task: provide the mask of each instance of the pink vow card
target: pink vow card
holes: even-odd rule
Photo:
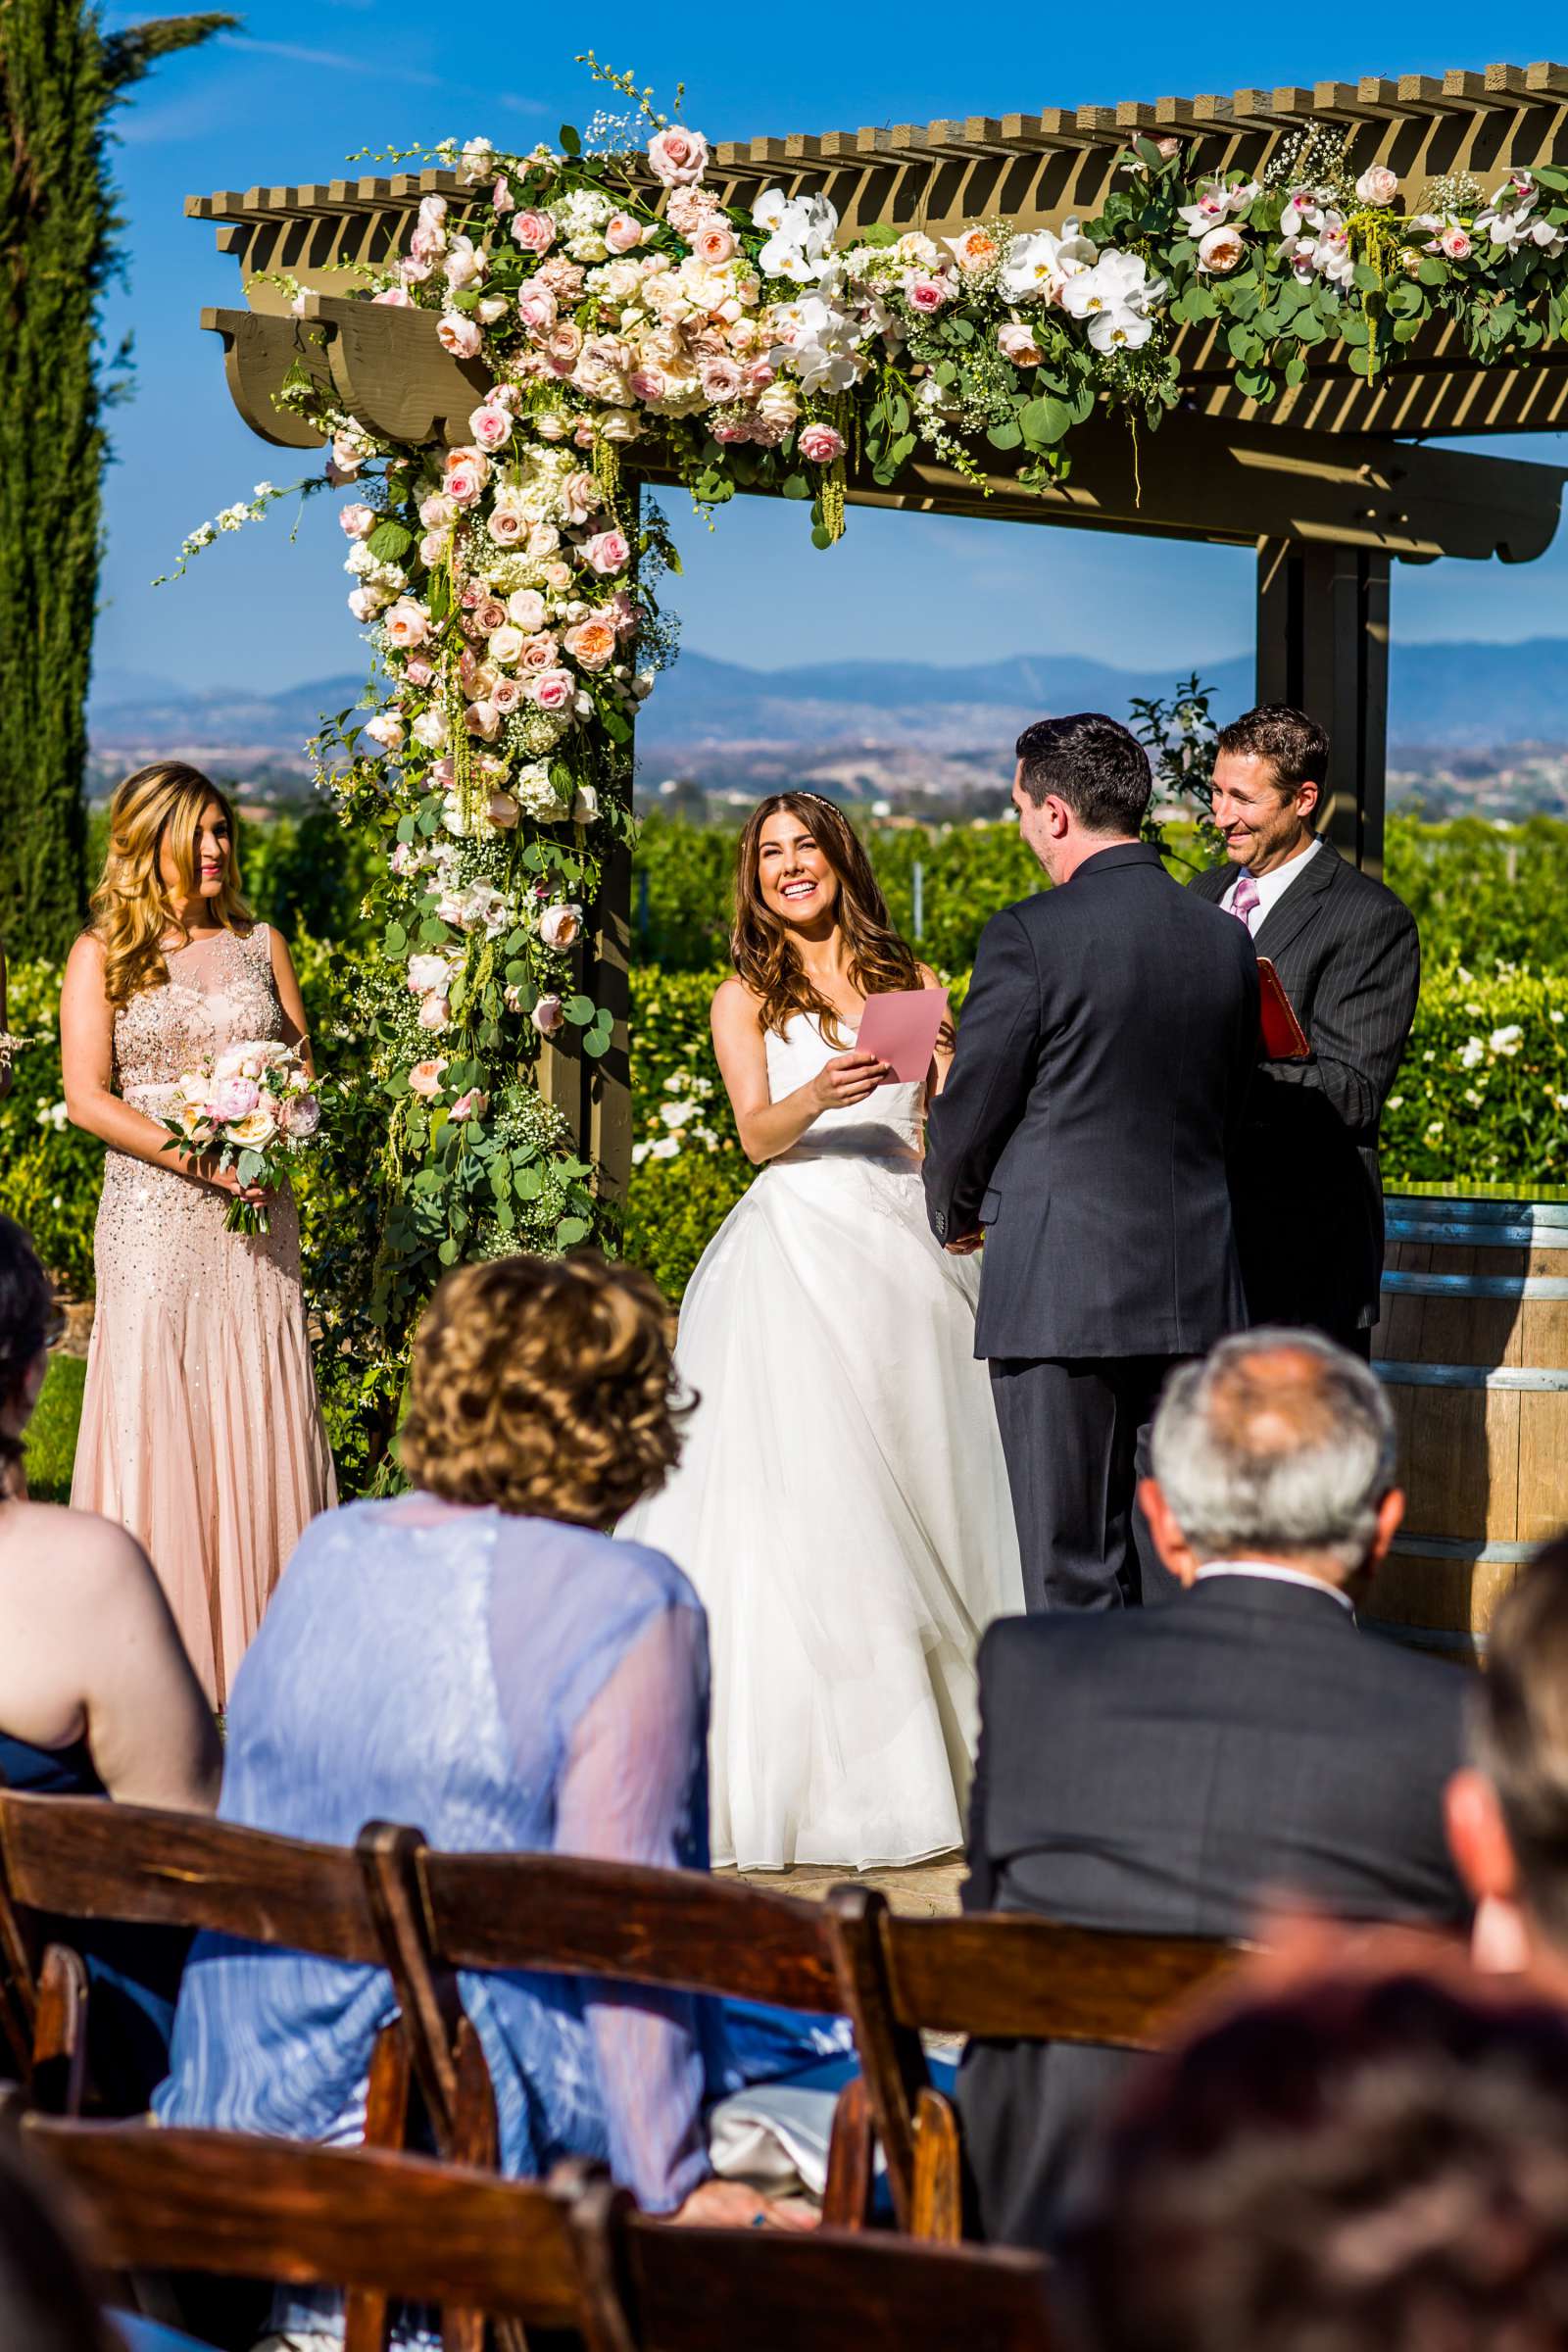
[[[936,1043],[948,1011],[947,993],[939,987],[877,994],[866,1001],[854,1050],[872,1054],[891,1067],[898,1082],[918,1083],[927,1076]]]

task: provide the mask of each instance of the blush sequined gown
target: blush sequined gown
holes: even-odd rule
[[[208,1698],[220,1708],[282,1568],[307,1523],[335,1499],[335,1483],[314,1383],[302,1291],[296,1206],[286,1191],[271,1202],[270,1233],[256,1238],[223,1230],[230,1195],[110,1149],[95,1235],[97,1299],[71,1502],[126,1525],[152,1558]],[[115,1081],[125,1102],[158,1117],[172,1111],[178,1077],[231,1044],[285,1035],[265,924],[243,937],[227,932],[166,954],[170,982],[137,995],[115,1014]]]

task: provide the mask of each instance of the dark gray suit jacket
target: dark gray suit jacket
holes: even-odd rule
[[[1245,1319],[1233,1235],[1226,1155],[1255,1065],[1258,1020],[1255,958],[1243,925],[1206,907],[1167,876],[1155,847],[1131,840],[1093,855],[1065,884],[1003,910],[984,929],[947,1086],[931,1107],[925,1172],[928,1210],[938,1240],[987,1229],[975,1352],[989,1358],[1082,1358],[1198,1353]]]
[[[1384,1245],[1382,1194],[1378,1162],[1379,1121],[1403,1055],[1419,994],[1419,943],[1414,917],[1391,890],[1352,866],[1326,841],[1252,936],[1256,953],[1272,959],[1314,1052],[1306,1064],[1262,1063],[1235,1154],[1237,1235],[1250,1321],[1314,1325],[1342,1336],[1376,1324]],[[1189,887],[1195,895],[1216,904],[1236,875],[1229,864],[1199,875]]]
[[[1361,1631],[1333,1595],[1252,1576],[1207,1579],[1164,1608],[1103,1615],[1065,1612],[998,1621],[980,1647],[981,1735],[971,1809],[966,1908],[1034,1912],[1070,1924],[1128,1932],[1236,1937],[1254,1932],[1260,1897],[1285,1890],[1344,1918],[1458,1921],[1466,1906],[1445,1844],[1442,1791],[1461,1759],[1465,1675]],[[971,2043],[958,2082],[966,2156],[985,2235],[1007,2243],[1049,2245],[1082,2163],[1086,2130],[1134,2059],[1099,2047]]]

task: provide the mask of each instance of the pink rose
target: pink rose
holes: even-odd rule
[[[465,724],[469,733],[485,741],[493,741],[500,730],[500,715],[492,704],[483,699],[469,705],[465,711]]]
[[[575,904],[558,903],[547,907],[541,915],[539,926],[541,940],[548,949],[559,951],[569,949],[579,936],[582,925],[582,908]]]
[[[558,667],[538,672],[533,678],[530,690],[531,698],[542,710],[552,711],[569,709],[575,701],[576,685],[569,672]]]
[[[431,992],[421,1000],[416,1017],[417,1025],[426,1032],[439,1032],[449,1024],[449,1003],[447,995],[442,992]]]
[[[531,1015],[533,1025],[541,1035],[548,1037],[558,1032],[564,1023],[564,1013],[562,999],[556,995],[545,995],[540,998],[535,1005]]]
[[[1455,222],[1446,227],[1440,240],[1441,252],[1451,261],[1461,261],[1469,258],[1472,250],[1472,240],[1463,228]]]
[[[654,403],[663,399],[667,392],[667,379],[658,368],[643,364],[631,371],[628,380],[629,388],[636,398],[647,403]]]
[[[491,209],[499,215],[515,210],[515,200],[506,173],[500,173],[495,180],[491,197]]]
[[[416,655],[408,660],[405,665],[405,675],[410,685],[418,688],[426,688],[432,683],[434,675],[433,664],[422,656]]]
[[[581,354],[583,338],[581,329],[571,321],[559,322],[550,335],[545,352],[547,362],[554,372],[564,376],[571,374]]]
[[[488,452],[498,450],[510,439],[514,428],[512,416],[505,408],[488,404],[473,411],[468,421],[475,445]]]
[[[455,1123],[482,1117],[489,1107],[489,1096],[483,1089],[473,1088],[461,1095],[451,1107],[450,1116]]]
[[[513,547],[517,545],[523,537],[527,528],[526,519],[517,510],[509,508],[496,508],[489,516],[486,527],[491,540],[499,547]]]
[[[476,357],[481,349],[482,337],[479,325],[472,319],[458,313],[442,314],[437,328],[438,340],[448,353],[463,360]]]
[[[351,503],[340,510],[338,518],[344,533],[354,541],[365,541],[376,526],[377,516],[374,510],[362,503]]]
[[[421,229],[434,232],[442,232],[448,207],[446,196],[437,194],[422,196],[418,209],[417,220]]]
[[[595,433],[593,423],[585,418],[575,427],[571,437],[575,446],[585,451],[593,448]]]
[[[261,1089],[253,1080],[242,1076],[232,1076],[220,1081],[214,1090],[210,1100],[210,1116],[220,1124],[229,1124],[244,1118],[258,1107],[261,1098]]]
[[[318,1099],[311,1093],[285,1101],[280,1110],[280,1123],[284,1134],[294,1140],[306,1140],[319,1129],[321,1113]]]
[[[1355,183],[1355,195],[1364,204],[1380,207],[1392,205],[1398,189],[1398,176],[1391,168],[1381,165],[1375,165],[1364,171]]]
[[[438,530],[425,533],[417,543],[420,560],[427,569],[432,569],[442,561],[446,551],[446,533]]]
[[[617,635],[621,639],[635,635],[639,631],[641,616],[636,602],[625,588],[616,590],[605,611],[612,616]]]
[[[904,281],[905,296],[911,309],[923,315],[933,315],[941,310],[952,297],[953,289],[946,279],[921,270],[909,270]]]
[[[363,588],[358,588],[350,592],[346,602],[355,619],[363,624],[374,619],[381,607],[382,600],[376,592]]]
[[[480,633],[488,638],[507,624],[507,614],[505,605],[498,599],[487,595],[474,609],[474,622]]]
[[[411,256],[403,258],[396,266],[399,275],[405,286],[426,282],[433,273],[431,262]]]
[[[754,394],[765,389],[775,381],[776,371],[769,361],[758,360],[751,363],[746,369],[746,386],[748,391]]]
[[[499,829],[509,831],[515,828],[519,818],[519,805],[514,796],[505,790],[497,789],[491,793],[487,807],[489,821]],[[514,686],[514,681],[508,681],[509,685]]]
[[[693,184],[702,179],[708,161],[708,146],[702,134],[674,123],[653,135],[648,144],[649,164],[656,177],[666,187],[674,188]]]
[[[533,634],[543,628],[547,616],[544,599],[536,590],[523,589],[514,592],[508,601],[508,612],[512,621],[526,633]]]
[[[517,213],[512,224],[512,234],[517,245],[526,251],[541,255],[545,254],[554,242],[557,233],[555,220],[549,213],[541,210],[524,210]]]
[[[447,1066],[446,1056],[419,1061],[410,1069],[408,1079],[410,1091],[425,1101],[432,1101],[440,1093],[442,1076]]]
[[[499,679],[490,691],[488,699],[493,709],[504,717],[519,707],[523,698],[523,691],[519,682],[514,677],[509,676]]]
[[[732,401],[739,397],[743,389],[743,372],[734,361],[724,357],[712,357],[704,359],[700,370],[700,378],[705,399],[720,403]]]
[[[612,575],[624,569],[630,559],[630,549],[624,534],[616,528],[594,534],[584,543],[581,551],[583,559],[592,569],[603,576]]]
[[[843,437],[833,426],[820,422],[804,425],[799,436],[799,448],[802,456],[813,464],[828,465],[845,455],[846,445]]]
[[[456,519],[457,510],[455,502],[443,492],[427,494],[421,501],[418,508],[419,519],[427,531],[435,531],[449,525]]]
[[[557,323],[558,308],[556,297],[548,287],[535,282],[524,286],[518,294],[516,306],[520,322],[529,333],[542,337],[548,336]]]
[[[394,753],[401,751],[405,740],[405,730],[402,720],[391,711],[378,714],[366,723],[364,733],[385,752]]]
[[[519,666],[531,670],[545,670],[556,664],[558,653],[557,640],[548,631],[530,636],[524,643],[519,656]]]
[[[646,232],[642,224],[626,213],[617,211],[607,220],[602,231],[605,243],[612,255],[624,255],[635,249],[643,240]]]
[[[738,249],[737,239],[729,226],[720,220],[714,220],[704,225],[693,238],[693,250],[698,259],[710,267],[719,267],[733,259]]]
[[[487,469],[482,457],[463,455],[450,465],[446,477],[446,493],[458,507],[467,507],[475,503],[481,494]]]
[[[560,496],[562,510],[570,523],[578,525],[584,524],[603,503],[602,492],[594,474],[586,469],[578,468],[568,475],[561,485]]]
[[[1042,360],[1043,354],[1028,327],[1017,321],[1006,321],[998,328],[998,346],[1003,355],[1018,367],[1035,366]]]

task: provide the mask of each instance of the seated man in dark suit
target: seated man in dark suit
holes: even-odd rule
[[[1316,1327],[1365,1356],[1378,1316],[1384,1235],[1378,1150],[1380,1120],[1412,1029],[1419,988],[1419,945],[1414,919],[1393,891],[1349,862],[1317,830],[1328,771],[1329,740],[1317,721],[1288,706],[1266,706],[1244,714],[1219,733],[1213,779],[1213,817],[1224,838],[1228,863],[1198,876],[1190,888],[1237,916],[1277,970],[1312,1049],[1307,1061],[1261,1063],[1231,1157],[1237,1245],[1251,1322]]]
[[[1266,1330],[1234,1336],[1171,1375],[1157,1413],[1143,1500],[1165,1564],[1188,1590],[1166,1609],[1113,1615],[1062,1613],[999,1621],[980,1648],[981,1736],[972,1801],[966,1908],[1034,1912],[1070,1925],[1146,1934],[1240,1937],[1255,1933],[1266,1897],[1294,1897],[1345,1918],[1454,1922],[1467,1908],[1444,1840],[1443,1795],[1461,1751],[1465,1678],[1451,1668],[1357,1631],[1348,1587],[1385,1555],[1401,1517],[1390,1410],[1372,1374],[1349,1353],[1312,1333]],[[1053,2242],[1088,2125],[1131,2060],[1102,2048],[971,2042],[957,2090],[977,2221],[988,2239],[1045,2248]]]

